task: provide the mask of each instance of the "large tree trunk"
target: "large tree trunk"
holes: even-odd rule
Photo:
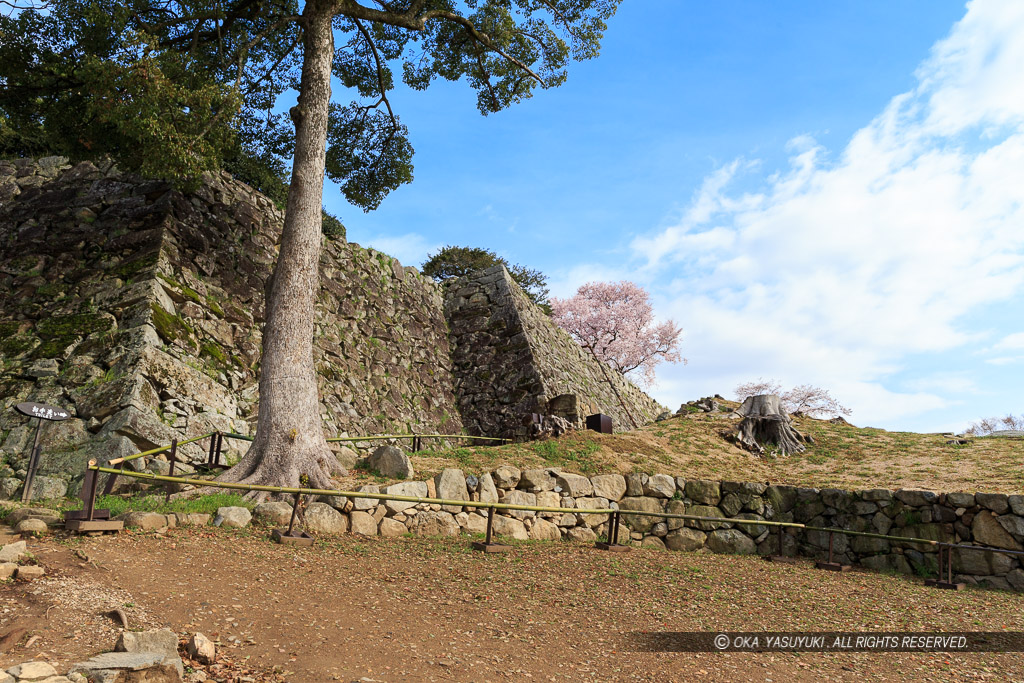
[[[792,421],[781,405],[779,397],[771,394],[748,397],[736,412],[743,417],[739,425],[737,439],[742,446],[759,454],[764,454],[766,445],[777,447],[783,455],[805,451],[804,441],[808,441],[809,437],[803,436],[792,427]]]
[[[308,485],[330,489],[330,474],[340,468],[325,440],[320,415],[320,406],[313,356],[314,306],[319,287],[319,261],[322,239],[321,218],[331,71],[334,44],[329,3],[313,0],[304,9],[304,58],[298,102],[291,112],[297,130],[291,182],[279,254],[268,290],[260,372],[258,424],[254,442],[242,460],[219,479],[226,481],[282,486],[298,486],[303,475],[308,476]]]

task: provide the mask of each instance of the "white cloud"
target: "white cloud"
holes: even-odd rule
[[[789,168],[764,179],[762,191],[732,196],[729,189],[737,177],[752,175],[757,163],[738,160],[709,175],[678,224],[653,235],[637,237],[631,245],[650,281],[676,275],[670,285],[657,288],[664,309],[687,328],[687,369],[664,368],[664,384],[676,387],[687,374],[693,385],[713,376],[714,357],[726,355],[742,379],[775,376],[786,384],[807,382],[828,387],[862,419],[873,422],[935,410],[954,403],[938,394],[959,393],[955,382],[923,378],[905,394],[882,386],[915,354],[951,350],[991,335],[966,324],[967,315],[983,306],[1015,299],[1024,287],[1024,78],[1024,3],[977,0],[918,69],[916,89],[894,97],[882,113],[854,135],[834,161],[808,136],[793,138]],[[1023,333],[1005,337],[1006,348],[1024,348]],[[974,386],[966,376],[958,388]],[[703,391],[732,391],[720,386]]]
[[[408,233],[400,236],[386,235],[378,235],[368,239],[364,246],[375,249],[396,258],[405,266],[413,266],[417,268],[427,259],[429,254],[442,248],[441,243],[433,243],[424,236],[417,233]]]
[[[1024,349],[1024,332],[1018,332],[1006,336],[994,345],[993,349],[997,350],[1018,349]]]

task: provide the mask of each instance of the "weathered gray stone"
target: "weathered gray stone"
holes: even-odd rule
[[[216,648],[214,643],[202,633],[195,633],[189,639],[186,646],[187,650],[191,659],[195,660],[202,664],[211,664],[215,662],[216,658]]]
[[[997,519],[1001,526],[1018,540],[1024,540],[1024,517],[1006,514],[999,517]]]
[[[204,513],[177,513],[175,514],[177,525],[183,525],[204,526],[210,523],[211,515]]]
[[[1019,516],[1024,516],[1024,495],[1012,495],[1008,497],[1008,503],[1010,506],[1012,513]]]
[[[238,506],[227,506],[218,508],[213,524],[220,527],[227,528],[242,528],[248,525],[252,518],[252,514],[247,508]]]
[[[902,574],[908,574],[912,573],[912,568],[903,555],[894,554],[881,554],[862,558],[860,564],[868,568],[878,571],[894,572]]]
[[[378,524],[374,516],[364,511],[352,511],[349,516],[350,529],[352,533],[368,536],[372,536],[377,535],[378,529]]]
[[[57,478],[53,477],[39,475],[35,477],[30,495],[30,500],[51,500],[64,498],[67,492],[67,482]]]
[[[715,553],[728,554],[754,554],[756,550],[756,545],[750,537],[737,529],[719,529],[711,532],[707,537],[706,546]]]
[[[558,526],[546,520],[538,518],[534,521],[533,526],[529,532],[530,539],[535,540],[555,541],[560,540],[561,536]]]
[[[401,536],[409,532],[408,527],[403,523],[392,518],[386,517],[380,521],[379,528],[379,535],[385,537],[396,537]]]
[[[790,512],[794,507],[796,500],[796,491],[793,487],[789,486],[772,485],[767,487],[764,495],[768,500],[776,514]]]
[[[592,543],[597,540],[597,535],[591,528],[578,526],[568,529],[565,536],[566,540],[577,542]]]
[[[720,482],[707,480],[687,480],[686,485],[685,496],[698,503],[715,506],[721,501]]]
[[[1015,590],[1024,591],[1024,569],[1017,568],[1012,570],[1006,574],[1006,578],[1009,583]]]
[[[522,490],[511,490],[506,495],[501,498],[500,502],[504,504],[532,506],[537,506],[536,494],[527,492]],[[524,519],[528,517],[532,517],[536,515],[535,511],[523,510],[507,510],[502,512],[503,515],[507,515],[519,519]]]
[[[753,538],[757,538],[768,531],[768,527],[764,525],[746,524],[736,524],[736,528],[742,531]],[[753,513],[745,512],[736,515],[736,519],[741,519],[753,521],[763,520],[762,516]]]
[[[975,515],[971,528],[975,542],[999,548],[1010,550],[1024,550],[1020,542],[1013,538],[990,511],[984,510]]]
[[[348,528],[348,519],[334,508],[324,503],[317,502],[309,505],[304,514],[304,530],[313,535],[325,534],[327,535],[345,533]]]
[[[521,477],[521,471],[517,468],[510,465],[501,465],[492,474],[494,483],[497,488],[506,489],[513,489],[517,487]]]
[[[457,536],[461,530],[451,513],[442,511],[422,511],[409,521],[409,530],[417,536]]]
[[[257,505],[253,511],[253,515],[257,522],[268,525],[275,526],[284,526],[288,525],[291,519],[292,511],[292,505],[283,501],[267,501]]]
[[[734,517],[742,508],[742,503],[739,497],[736,493],[731,492],[722,497],[722,498],[717,507],[718,507],[723,515],[727,517]]]
[[[546,491],[553,490],[557,484],[555,479],[560,473],[560,468],[536,468],[532,469],[527,469],[523,471],[517,487],[535,493],[541,491]]]
[[[659,537],[652,535],[648,535],[643,538],[641,542],[641,547],[647,547],[665,550],[666,548],[664,541]]]
[[[976,493],[975,498],[978,505],[989,510],[998,515],[1004,514],[1009,511],[1008,497],[1004,494],[980,493]]]
[[[669,550],[690,552],[698,550],[704,546],[707,536],[704,532],[686,527],[682,527],[669,532],[665,539],[665,544]]]
[[[1004,575],[1014,568],[1014,558],[1001,554],[968,549],[952,548],[953,572],[977,576],[984,575]]]
[[[648,478],[648,474],[634,472],[626,476],[626,495],[631,497],[642,496],[643,494],[643,487]]]
[[[15,510],[7,515],[7,523],[13,526],[17,524],[24,519],[33,518],[41,519],[48,524],[56,524],[60,522],[60,516],[55,511],[45,508],[24,507]]]
[[[168,657],[160,653],[145,653],[111,652],[98,655],[84,662],[72,665],[71,672],[83,673],[89,677],[101,677],[105,671],[147,672],[145,678],[135,677],[131,680],[145,681],[145,683],[181,683],[183,675],[183,665],[179,657]]]
[[[28,580],[39,578],[45,574],[45,570],[43,567],[36,565],[22,565],[17,568],[15,576],[19,579]]]
[[[384,488],[383,493],[390,495],[395,495],[424,498],[428,497],[428,488],[426,482],[414,481],[409,481],[396,484]],[[413,502],[385,500],[383,503],[387,510],[392,514],[397,514],[417,504]]]
[[[367,464],[370,469],[378,472],[383,476],[388,478],[411,479],[414,475],[414,469],[408,456],[395,446],[381,446],[372,453],[367,460]]]
[[[22,681],[37,681],[57,675],[56,669],[48,663],[40,661],[33,661],[11,667],[7,671],[8,674]]]
[[[30,518],[21,521],[16,526],[14,530],[22,534],[39,535],[47,533],[49,527],[42,520],[34,518]]]
[[[380,501],[375,498],[352,498],[353,509],[357,511],[362,511],[373,510],[379,505]],[[374,485],[364,485],[355,490],[359,492],[376,494],[380,492],[379,487]]]
[[[946,494],[946,498],[947,504],[953,506],[954,508],[958,507],[969,508],[974,506],[976,502],[975,497],[973,493],[956,492]]]
[[[0,562],[0,581],[12,578],[17,571],[18,565],[13,562]]]
[[[169,657],[177,657],[178,641],[177,635],[169,629],[159,629],[144,631],[122,631],[115,645],[115,652],[144,653],[159,653]]]
[[[576,510],[590,509],[594,510],[607,509],[612,505],[607,499],[595,497],[589,498],[580,498],[574,501]],[[595,527],[607,521],[609,517],[609,513],[578,513],[578,518],[586,527]]]
[[[888,540],[878,538],[859,536],[855,536],[850,539],[850,546],[853,551],[860,555],[871,555],[884,553],[888,553],[890,549],[890,544]]]
[[[586,477],[574,474],[566,473],[561,473],[556,479],[556,484],[562,488],[562,492],[567,495],[574,498],[579,497],[587,497],[593,495],[594,489],[590,479]]]
[[[852,495],[847,491],[840,489],[826,488],[821,490],[821,495],[822,501],[827,507],[832,508],[838,511],[846,511],[853,501]]]
[[[663,502],[655,498],[644,496],[626,497],[619,502],[619,507],[622,512],[621,517],[622,522],[629,526],[635,532],[648,533],[657,523],[667,521],[664,517],[644,515],[631,515],[626,511],[640,511],[650,513],[664,512]]]
[[[897,499],[906,505],[914,507],[923,507],[939,501],[936,493],[929,491],[905,489],[899,489],[894,494]]]
[[[763,495],[767,489],[767,484],[756,482],[741,482],[723,481],[721,484],[721,490],[723,494],[731,492],[737,493],[741,495],[741,499],[746,500],[752,497]]]
[[[719,508],[713,506],[697,505],[685,506],[683,514],[702,517],[721,518],[726,517]],[[706,531],[721,529],[730,528],[731,524],[727,522],[718,522],[699,520],[685,520],[684,525],[690,527]]]
[[[11,477],[0,478],[0,500],[11,500],[16,498],[20,500],[20,492],[23,482],[19,479]]]
[[[494,480],[490,473],[485,473],[480,477],[480,481],[478,489],[480,502],[498,502],[499,498]]]
[[[154,512],[142,512],[135,511],[128,512],[121,516],[126,528],[137,528],[146,531],[156,530],[164,528],[168,526],[167,519],[165,515]]]
[[[887,503],[892,501],[893,497],[893,492],[887,489],[872,489],[861,492],[860,496],[862,500],[880,503]]]
[[[626,494],[626,480],[622,475],[614,474],[608,474],[604,475],[595,475],[590,478],[593,488],[593,496],[605,498],[611,501],[618,501]]]
[[[672,498],[675,493],[675,479],[668,475],[660,474],[656,474],[649,477],[643,486],[645,496],[661,498]]]
[[[433,478],[438,498],[448,500],[469,500],[469,493],[467,488],[465,475],[461,469],[447,468]],[[462,510],[462,506],[456,505],[446,505],[441,508],[447,512],[454,513]]]
[[[523,524],[520,520],[500,514],[494,516],[492,528],[493,533],[498,536],[507,536],[519,540],[528,540],[529,536],[528,532]]]

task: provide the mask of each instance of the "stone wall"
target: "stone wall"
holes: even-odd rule
[[[226,175],[206,178],[197,191],[185,195],[164,183],[122,174],[109,164],[80,163],[71,168],[63,158],[0,162],[0,311],[0,497],[10,497],[25,467],[32,428],[11,407],[26,399],[74,408],[79,419],[46,426],[41,484],[46,492],[58,495],[89,458],[109,459],[216,429],[250,433],[255,417],[264,287],[275,257],[283,215],[268,199]],[[417,431],[460,432],[463,427],[455,403],[449,362],[447,329],[439,288],[430,280],[385,255],[337,240],[324,240],[315,345],[325,428],[329,436]],[[187,447],[184,454],[201,458],[202,446]],[[167,466],[152,460],[154,470]]]
[[[778,529],[773,527],[631,515],[629,510],[763,521],[779,521],[912,538],[1020,550],[1024,541],[1024,495],[956,493],[937,494],[929,491],[881,489],[850,491],[722,481],[688,480],[663,474],[597,475],[589,477],[561,472],[558,468],[520,469],[506,465],[470,479],[462,470],[447,469],[429,481],[407,481],[384,487],[362,486],[364,492],[562,508],[561,512],[496,511],[494,532],[516,539],[594,541],[608,533],[608,515],[578,513],[573,510],[613,508],[621,509],[620,543],[670,550],[762,555],[778,553]],[[321,507],[333,506],[340,515],[321,510],[313,519],[334,519],[331,527],[314,520],[312,533],[329,533],[347,530],[367,535],[457,535],[461,533],[485,533],[486,509],[420,503],[330,498]],[[925,544],[834,534],[834,560],[871,569],[923,576],[937,575],[937,548]],[[1024,570],[1019,557],[969,550],[953,552],[954,580],[984,587],[1024,590]],[[828,558],[829,533],[787,528],[783,534],[783,554],[818,559]],[[287,520],[288,504],[277,503],[282,518]]]
[[[639,425],[649,423],[666,409],[611,369],[606,369],[532,303],[501,265],[458,280],[449,285],[445,300],[445,311],[449,321],[452,344],[453,371],[456,377],[458,400],[464,423],[473,433],[509,437],[524,437],[530,432],[521,422],[524,415],[534,413],[564,417],[577,427],[582,427],[585,416],[596,413],[611,415],[616,431],[631,430],[631,423],[622,403]],[[622,398],[621,402],[611,387],[612,382]]]

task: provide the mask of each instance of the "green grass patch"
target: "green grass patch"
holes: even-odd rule
[[[139,512],[215,514],[218,508],[235,506],[252,509],[255,505],[237,493],[215,493],[190,499],[179,499],[165,502],[165,495],[139,494],[130,496],[102,495],[97,498],[96,509],[110,509],[112,517],[131,511]],[[81,509],[83,503],[76,499],[74,507],[66,509]]]

